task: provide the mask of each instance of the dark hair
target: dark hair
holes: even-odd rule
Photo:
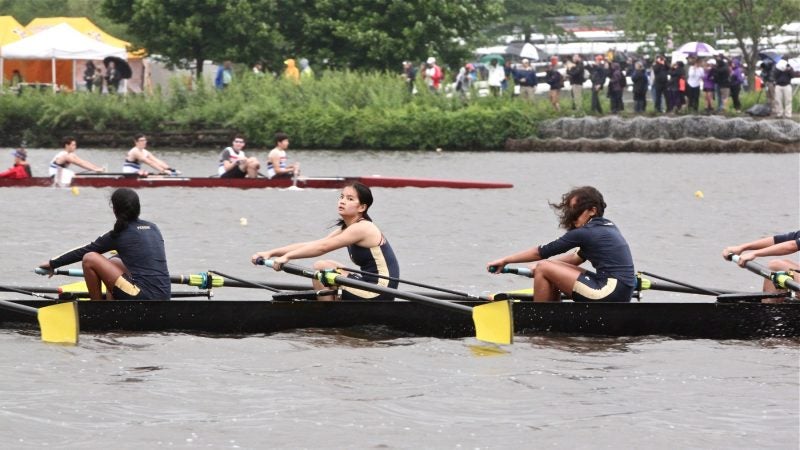
[[[235,134],[232,139],[232,141],[236,140],[237,139],[246,140],[244,136],[245,135],[239,134]]]
[[[111,202],[114,213],[117,220],[114,226],[113,232],[115,235],[121,232],[127,227],[128,223],[138,219],[140,212],[140,203],[138,195],[134,190],[127,188],[119,188],[112,193],[111,198]]]
[[[277,144],[280,142],[289,138],[288,134],[287,134],[283,132],[277,132],[274,137],[275,144]]]
[[[582,186],[584,187],[575,188],[563,195],[560,204],[550,203],[548,204],[556,211],[559,218],[559,224],[563,229],[571,230],[575,228],[574,223],[583,212],[593,207],[597,209],[597,216],[602,217],[606,206],[602,194],[595,188],[591,186]],[[574,207],[569,205],[574,197],[576,200]]]
[[[146,135],[139,133],[140,134],[136,134],[133,140],[134,140],[134,142],[138,141],[141,138],[146,138]]]
[[[64,136],[66,137],[62,138],[62,146],[65,146],[77,140],[74,137],[70,136]]]
[[[352,187],[356,191],[360,204],[366,205],[366,209],[363,214],[363,218],[371,222],[372,220],[368,214],[368,208],[372,205],[373,201],[373,197],[370,188],[364,184],[360,182],[354,182],[343,187],[343,189],[347,187]],[[347,227],[343,219],[340,218],[335,224],[343,229]]]

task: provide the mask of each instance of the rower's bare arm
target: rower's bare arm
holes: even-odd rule
[[[309,242],[286,253],[282,256],[289,259],[298,259],[316,257],[324,255],[335,250],[356,244],[363,240],[365,235],[366,227],[360,226],[356,226],[362,224],[354,224],[343,230],[336,230],[323,239]]]
[[[774,245],[774,239],[771,235],[748,243],[727,247],[724,249],[722,254],[723,258],[727,259],[729,254],[733,254],[740,255],[742,252],[750,250],[759,250],[764,248],[769,247]]]
[[[539,247],[536,246],[529,249],[510,255],[498,259],[487,263],[487,268],[493,266],[499,269],[509,264],[531,262],[540,260]]]
[[[792,254],[798,251],[797,240],[791,240],[759,249],[749,253],[754,258],[772,256],[782,256]]]
[[[101,172],[105,171],[105,169],[90,162],[82,159],[73,153],[67,156],[66,159],[71,163],[79,166],[87,170],[95,171],[97,172]]]

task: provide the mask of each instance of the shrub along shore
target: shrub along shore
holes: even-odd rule
[[[394,73],[325,72],[318,80],[305,80],[299,86],[287,81],[247,74],[222,92],[203,84],[192,90],[175,81],[167,95],[103,95],[83,92],[73,93],[25,92],[21,95],[0,95],[0,145],[12,147],[24,141],[31,147],[58,147],[60,138],[69,134],[92,142],[79,142],[80,146],[111,147],[129,144],[135,132],[153,135],[153,147],[193,146],[213,148],[228,143],[231,133],[239,132],[247,136],[249,147],[269,147],[276,131],[285,131],[292,137],[292,148],[317,149],[413,149],[490,150],[507,148],[507,143],[538,137],[541,125],[562,117],[585,117],[584,113],[572,111],[568,91],[562,91],[561,113],[555,112],[544,95],[531,102],[507,96],[463,99],[460,95],[431,94],[421,85],[416,95],[410,95],[406,84]],[[742,97],[743,111],[757,102],[757,93],[747,93]],[[589,92],[584,92],[584,110],[589,111]],[[627,118],[639,117],[627,111],[618,117]],[[800,101],[795,97],[795,110],[800,112]],[[663,116],[649,111],[645,116]],[[609,110],[605,97],[604,109]]]

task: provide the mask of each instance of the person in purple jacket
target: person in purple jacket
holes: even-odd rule
[[[745,77],[741,62],[739,58],[734,58],[731,63],[731,72],[730,81],[731,97],[735,111],[740,113],[741,109],[741,104],[739,96],[745,80]]]
[[[706,106],[705,110],[708,114],[714,111],[715,88],[714,77],[714,69],[716,62],[713,58],[709,58],[706,63],[705,73],[702,79],[704,96]]]
[[[722,251],[723,258],[728,259],[732,254],[740,256],[739,265],[744,267],[745,263],[759,257],[772,256],[783,256],[797,253],[800,248],[800,230],[761,238],[751,242],[727,247]],[[793,277],[795,281],[800,282],[800,265],[795,260],[787,259],[776,259],[768,262],[767,267],[772,271],[784,271]],[[763,287],[763,292],[779,292],[771,280],[765,279]]]

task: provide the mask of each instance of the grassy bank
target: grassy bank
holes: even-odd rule
[[[294,148],[318,148],[429,149],[439,147],[454,149],[501,149],[507,138],[519,139],[536,135],[538,122],[557,117],[545,96],[538,98],[533,104],[519,99],[486,97],[464,100],[457,96],[433,95],[421,86],[417,95],[410,96],[404,83],[394,74],[364,73],[327,72],[320,79],[296,85],[286,81],[250,76],[237,80],[226,91],[218,91],[205,85],[191,92],[177,82],[169,95],[139,95],[117,96],[82,93],[48,93],[26,92],[22,95],[0,95],[0,145],[13,146],[24,140],[31,146],[57,146],[60,137],[81,131],[127,130],[154,133],[166,131],[226,128],[243,132],[253,145],[268,146],[275,131],[282,130],[291,135]],[[562,115],[573,115],[569,93],[562,91]],[[744,94],[743,110],[756,102],[756,94]],[[585,111],[589,106],[588,92],[584,98]],[[800,110],[800,100],[795,99],[795,110]],[[603,98],[605,111],[609,109],[607,99]]]

